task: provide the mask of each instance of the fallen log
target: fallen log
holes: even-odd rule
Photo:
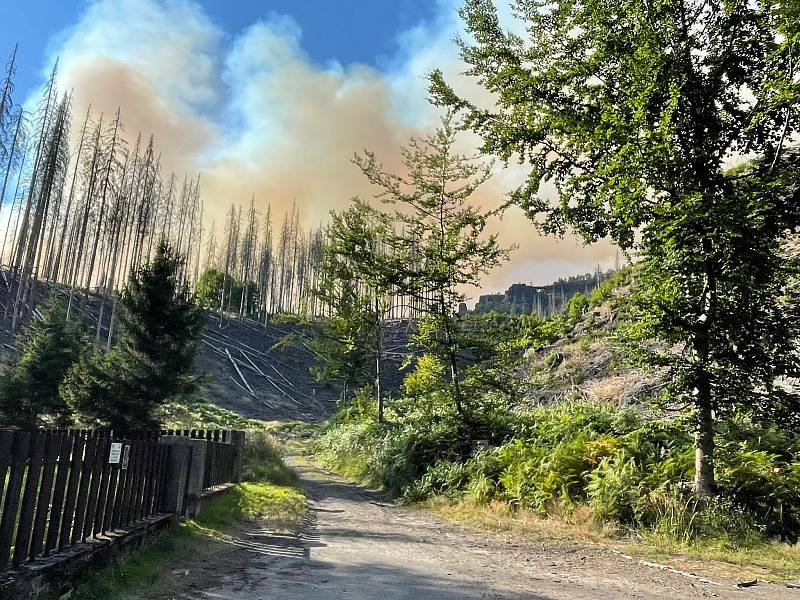
[[[242,381],[245,385],[250,394],[255,398],[256,395],[243,375],[236,362],[231,355],[228,349],[226,347],[225,351],[231,363],[234,367]]]
[[[266,376],[262,371],[248,356],[242,349],[239,349],[240,352],[245,358],[252,366],[254,368],[258,371],[257,372],[263,376]]]

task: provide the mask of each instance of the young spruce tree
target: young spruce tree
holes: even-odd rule
[[[182,259],[166,243],[162,241],[153,260],[132,274],[120,300],[119,339],[112,350],[104,354],[96,354],[82,361],[71,370],[62,388],[62,392],[68,403],[88,421],[120,430],[157,427],[153,415],[154,409],[172,397],[187,390],[193,379],[193,368],[198,349],[198,341],[203,322],[201,313],[181,282]]]
[[[15,363],[10,366],[0,381],[0,417],[4,425],[12,425],[28,429],[43,425],[62,426],[70,422],[70,410],[59,394],[59,387],[68,371],[80,358],[89,343],[84,323],[75,319],[67,323],[65,307],[56,296],[51,296],[41,308],[42,319],[33,319],[23,327],[17,339],[18,357]]]

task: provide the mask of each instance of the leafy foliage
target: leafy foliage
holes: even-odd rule
[[[199,307],[206,309],[221,309],[229,311],[238,311],[241,306],[243,294],[247,293],[245,313],[249,312],[256,304],[256,294],[258,287],[254,282],[249,282],[246,290],[244,282],[240,281],[218,269],[210,266],[201,273],[196,286],[196,300]],[[223,305],[223,290],[225,294],[225,304]]]
[[[390,425],[380,425],[353,414],[328,429],[316,443],[317,455],[333,468],[350,467],[350,474],[368,478],[402,495],[406,501],[419,501],[435,496],[468,497],[481,503],[499,499],[513,506],[535,510],[541,514],[569,514],[581,505],[589,506],[595,519],[662,533],[682,542],[711,537],[723,540],[732,547],[752,545],[773,536],[794,540],[800,531],[800,482],[797,478],[798,436],[757,426],[743,419],[723,437],[731,441],[721,446],[718,463],[721,496],[704,499],[687,491],[693,475],[693,437],[682,422],[648,418],[633,410],[586,404],[561,404],[516,414],[512,420],[495,414],[495,428],[489,438],[492,447],[476,451],[469,443],[476,433],[465,429],[443,400],[428,399],[433,406],[407,413]],[[774,447],[782,448],[782,454],[773,454]]]
[[[342,384],[345,400],[348,391],[353,391],[380,377],[378,369],[383,361],[382,338],[382,323],[386,311],[389,288],[388,273],[380,268],[385,256],[375,227],[360,202],[355,200],[355,205],[339,214],[332,212],[320,269],[321,275],[313,291],[316,298],[332,309],[332,314],[313,321],[315,335],[312,346],[322,362],[316,373],[318,379]],[[376,394],[381,394],[381,390],[376,388]]]
[[[576,293],[569,301],[566,310],[566,317],[568,322],[574,325],[576,323],[582,318],[583,314],[589,306],[590,303],[588,298],[584,294]]]
[[[785,147],[800,128],[797,46],[798,19],[795,7],[771,2],[671,0],[656,3],[634,0],[619,3],[519,0],[515,4],[530,39],[503,31],[491,0],[468,0],[462,12],[472,42],[460,42],[470,73],[498,100],[495,109],[486,110],[458,97],[437,72],[432,75],[431,92],[440,103],[465,112],[465,125],[483,137],[483,151],[507,161],[520,156],[531,168],[527,182],[513,193],[513,199],[544,232],[560,234],[571,228],[589,242],[608,236],[624,249],[635,247],[643,260],[637,321],[645,339],[659,338],[667,348],[681,350],[652,356],[653,362],[670,366],[672,398],[690,405],[696,433],[696,490],[707,495],[714,493],[714,438],[718,420],[743,409],[767,418],[798,420],[798,402],[775,386],[775,377],[800,373],[800,360],[792,342],[799,332],[794,307],[782,294],[791,273],[779,250],[786,233],[800,226],[796,156]],[[726,161],[743,153],[755,158],[746,168],[726,172]],[[556,187],[557,199],[543,192],[544,181]]]

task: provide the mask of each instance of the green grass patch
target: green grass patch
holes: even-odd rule
[[[347,480],[363,484],[381,488],[385,487],[379,477],[377,477],[369,463],[364,457],[357,454],[349,454],[333,455],[324,453],[316,455],[316,458],[329,469]]]
[[[780,581],[800,579],[800,547],[769,540],[760,540],[747,547],[734,547],[722,540],[716,539],[700,539],[687,543],[679,543],[666,536],[658,534],[649,534],[644,536],[644,543],[630,547],[630,553],[661,562],[681,561],[684,556],[722,563],[731,567],[720,574],[733,578],[750,579],[767,579]],[[716,571],[723,571],[724,567],[717,565]]]

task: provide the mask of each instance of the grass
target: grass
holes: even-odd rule
[[[230,532],[239,525],[258,518],[261,526],[280,531],[292,531],[301,523],[307,509],[305,495],[297,489],[298,479],[296,474],[282,462],[282,448],[273,436],[263,427],[247,431],[242,473],[247,481],[232,487],[230,491],[203,506],[200,515],[162,534],[153,543],[134,552],[121,561],[108,566],[95,574],[70,597],[76,600],[121,600],[134,597],[147,590],[157,590],[157,595],[144,597],[169,597],[170,586],[181,584],[174,574],[192,571],[195,577],[202,577],[204,563],[217,566],[228,555],[229,559],[239,563],[242,550],[226,542],[231,539]]]
[[[252,430],[247,432],[245,439],[245,447],[243,461],[243,479],[250,481],[267,481],[279,485],[297,487],[299,481],[297,473],[284,464],[282,448],[273,435],[265,431]]]
[[[190,398],[185,400],[169,402],[160,407],[156,416],[165,428],[170,429],[228,429],[265,430],[269,429],[269,423],[256,419],[247,419],[236,413],[213,404]]]
[[[543,539],[568,542],[576,540],[616,550],[639,558],[663,563],[682,570],[700,572],[709,577],[723,577],[742,580],[749,579],[784,581],[800,578],[800,547],[772,541],[747,548],[733,548],[717,540],[696,540],[690,543],[677,543],[664,535],[648,532],[638,539],[610,524],[599,524],[594,520],[588,507],[577,507],[569,517],[553,516],[543,517],[531,510],[515,509],[500,500],[482,504],[469,500],[454,500],[438,497],[427,501],[421,505],[449,521],[473,530],[514,536],[524,540]]]
[[[189,397],[164,404],[158,410],[157,417],[165,429],[236,429],[250,431],[267,431],[278,434],[285,434],[298,436],[309,435],[318,429],[319,424],[300,421],[267,421],[245,418],[235,412],[201,400],[196,398]]]
[[[755,579],[765,579],[777,581],[800,580],[800,548],[776,541],[766,541],[760,544],[746,548],[734,548],[713,540],[702,540],[689,543],[677,543],[664,536],[653,534],[646,534],[642,543],[631,548],[631,553],[656,561],[675,562],[690,567],[697,563],[694,559],[701,559],[704,570],[710,560],[717,564],[711,565],[718,574],[732,578]]]
[[[312,455],[315,460],[348,481],[380,489],[383,488],[382,482],[371,476],[371,470],[367,461],[360,456],[355,454],[334,457],[323,454],[318,455]]]

